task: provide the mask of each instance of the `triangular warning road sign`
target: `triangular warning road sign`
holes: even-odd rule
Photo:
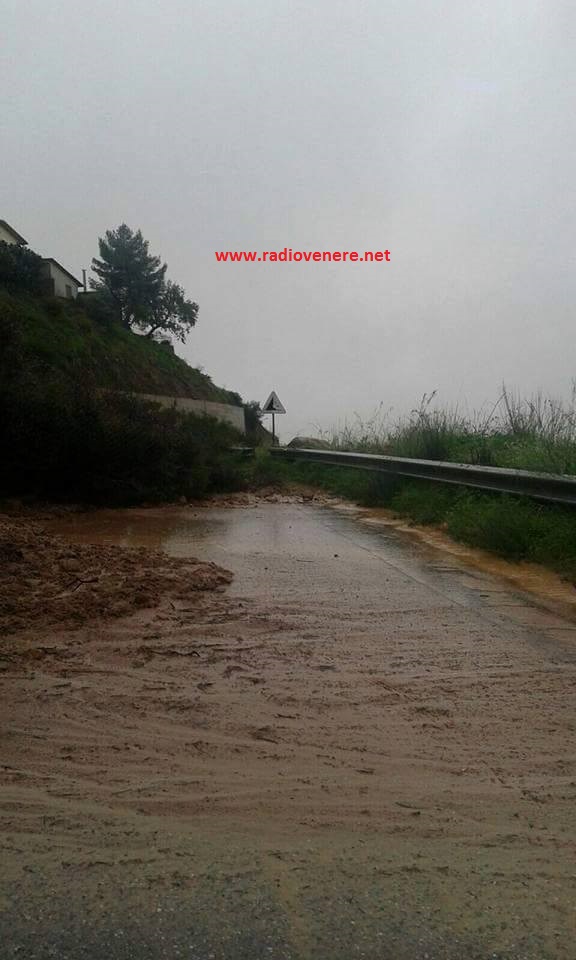
[[[274,390],[272,391],[263,408],[264,413],[284,414],[287,412]]]

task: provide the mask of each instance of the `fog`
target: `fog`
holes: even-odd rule
[[[492,3],[414,0],[331,2],[102,0],[96,5],[69,0],[50,5],[33,0],[4,0],[2,7],[2,200],[0,214],[41,254],[54,257],[76,275],[89,266],[100,235],[123,222],[142,230],[151,250],[168,263],[168,272],[200,305],[199,322],[180,354],[246,399],[263,401],[274,388],[289,412],[277,421],[283,439],[373,411],[381,404],[393,417],[414,407],[423,393],[437,390],[440,401],[467,409],[497,397],[502,381],[522,392],[568,393],[574,373],[575,65],[576,9],[570,3],[498,0]],[[215,250],[272,251],[287,247],[296,250],[390,250],[390,262],[216,263]]]

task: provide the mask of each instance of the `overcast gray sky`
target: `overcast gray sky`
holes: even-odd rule
[[[54,256],[77,275],[97,252],[97,237],[123,221],[141,230],[177,280],[200,305],[199,323],[181,354],[246,399],[264,400],[273,387],[289,411],[281,426],[284,439],[384,405],[398,413],[411,409],[424,391],[438,390],[441,400],[476,406],[497,396],[502,381],[522,391],[568,392],[574,374],[576,111],[576,6],[560,0],[381,0],[297,2],[215,0],[56,0],[2,0],[2,200],[0,212],[41,254]],[[391,250],[391,263],[217,264],[214,250],[279,250],[286,246],[298,250]]]

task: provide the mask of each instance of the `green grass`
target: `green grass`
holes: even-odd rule
[[[243,488],[246,480],[229,447],[243,442],[243,435],[215,419],[164,409],[136,397],[138,393],[181,396],[240,404],[240,396],[217,388],[208,376],[191,367],[160,345],[125,330],[103,317],[91,316],[77,303],[0,292],[0,495],[59,501],[119,505],[203,497],[211,492]]]
[[[466,488],[448,488],[435,484],[412,482],[402,487],[387,505],[399,515],[419,524],[429,523],[443,525],[453,539],[485,550],[510,560],[539,563],[559,573],[572,581],[576,582],[576,511],[569,507],[540,504],[532,500],[504,495],[472,492]]]
[[[21,358],[28,369],[36,369],[41,377],[44,372],[64,380],[80,379],[96,387],[153,394],[188,397],[235,404],[241,403],[239,395],[215,386],[209,377],[157,343],[114,324],[94,319],[76,302],[11,294],[0,289],[0,316],[5,323],[13,323],[17,328]]]
[[[353,422],[322,436],[333,448],[385,454],[408,458],[451,461],[544,472],[576,474],[576,394],[567,403],[538,394],[529,398],[514,397],[505,387],[498,401],[486,412],[475,413],[465,417],[456,409],[437,407],[434,393],[424,396],[419,406],[407,417],[390,426],[387,414],[380,409],[365,421],[357,417]]]

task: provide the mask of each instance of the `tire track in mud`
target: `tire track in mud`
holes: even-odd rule
[[[398,562],[374,562],[374,551],[392,549],[368,532],[355,544],[354,523],[313,507],[272,503],[248,512],[249,535],[225,546],[236,579],[229,595],[200,596],[195,604],[176,599],[129,617],[70,629],[50,628],[41,660],[23,659],[0,678],[6,711],[3,756],[2,840],[7,846],[7,877],[22,891],[40,881],[58,897],[72,872],[88,901],[105,882],[115,890],[128,870],[139,888],[180,894],[196,875],[239,876],[242,891],[262,883],[289,929],[297,957],[324,935],[318,903],[362,904],[362,936],[376,940],[379,904],[385,903],[389,923],[406,922],[423,923],[430,937],[466,939],[509,956],[567,958],[576,933],[570,913],[575,881],[574,655],[555,640],[556,619],[530,618],[530,602],[501,590],[498,612],[491,609],[490,579],[463,586],[463,572],[426,571],[410,549]],[[38,642],[37,633],[20,636],[21,649]],[[412,562],[418,567],[412,577],[401,568]],[[529,622],[517,622],[520,606]]]

